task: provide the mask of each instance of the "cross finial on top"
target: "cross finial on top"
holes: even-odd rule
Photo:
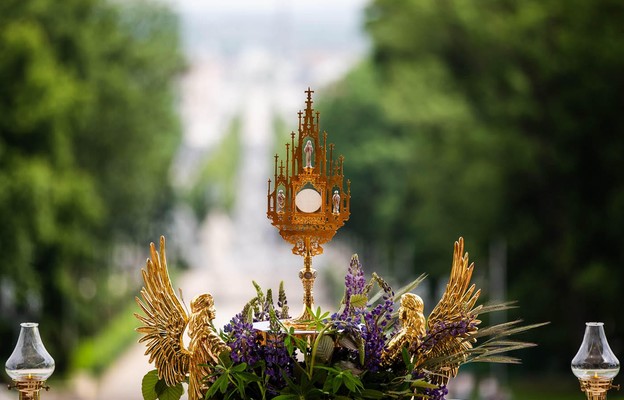
[[[308,89],[304,92],[307,93],[307,98],[306,102],[307,108],[311,109],[312,99],[312,93],[314,93],[314,92],[309,86]]]

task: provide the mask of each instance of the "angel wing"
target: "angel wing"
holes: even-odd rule
[[[150,257],[146,263],[146,269],[142,270],[143,280],[145,285],[140,292],[142,300],[137,297],[135,299],[145,315],[134,314],[143,324],[136,330],[144,335],[138,343],[146,342],[147,349],[144,355],[149,355],[149,363],[154,362],[160,379],[164,379],[168,386],[173,386],[185,380],[190,367],[191,353],[184,347],[183,336],[189,317],[175,293],[170,280],[167,268],[165,249],[165,237],[160,236],[160,254],[156,249],[154,243],[150,243]]]
[[[468,252],[464,254],[464,241],[461,237],[455,242],[451,273],[443,296],[431,313],[428,319],[428,328],[427,333],[431,341],[430,348],[427,352],[426,357],[421,357],[421,363],[426,360],[431,363],[427,367],[437,374],[434,383],[439,384],[446,384],[450,378],[456,376],[461,361],[465,359],[467,351],[472,348],[472,343],[467,338],[477,330],[477,325],[481,322],[476,319],[479,310],[473,308],[480,294],[480,289],[475,291],[475,285],[470,283],[475,263],[469,264]],[[452,330],[456,330],[454,336],[447,333]]]

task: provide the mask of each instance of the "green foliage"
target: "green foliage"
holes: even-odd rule
[[[82,340],[80,342],[72,352],[69,362],[69,369],[72,371],[89,371],[97,375],[102,372],[133,343],[136,342],[137,336],[135,329],[137,321],[134,312],[137,306],[135,301],[133,300],[107,324],[96,335]]]
[[[0,250],[4,257],[0,270],[1,299],[0,333],[5,338],[0,345],[0,355],[8,357],[16,338],[16,321],[33,320],[40,322],[46,346],[56,359],[58,372],[65,370],[67,358],[81,337],[95,332],[124,303],[110,291],[106,278],[113,270],[118,245],[131,246],[134,237],[149,237],[164,222],[173,199],[167,177],[180,137],[179,123],[174,111],[173,79],[183,66],[179,50],[176,17],[161,6],[139,1],[126,4],[101,0],[33,1],[6,0],[0,4],[0,197]]]
[[[151,370],[143,377],[141,389],[144,400],[179,400],[184,392],[181,382],[174,386],[167,386],[164,380],[159,379],[157,370]]]
[[[223,363],[215,365],[216,374],[218,377],[210,387],[206,394],[206,398],[214,398],[218,393],[224,396],[225,399],[232,398],[245,398],[246,387],[251,384],[260,382],[264,379],[256,375],[246,371],[247,367],[246,363],[233,364],[227,355],[219,358]]]
[[[193,178],[193,182],[185,197],[194,211],[197,218],[201,221],[206,217],[208,210],[216,208],[231,212],[236,199],[237,177],[239,169],[241,153],[241,118],[237,117],[232,121],[228,130],[210,156],[199,169],[197,175]]]
[[[395,263],[413,259],[414,270],[425,269],[435,276],[448,264],[445,243],[460,234],[471,241],[474,254],[486,255],[489,242],[502,237],[507,242],[510,297],[520,300],[528,320],[552,320],[551,328],[538,330],[531,339],[543,346],[541,353],[523,356],[530,370],[569,370],[570,349],[578,349],[585,320],[604,320],[613,350],[624,350],[624,324],[617,317],[623,297],[616,283],[624,280],[620,227],[624,224],[624,178],[620,172],[624,150],[623,121],[620,110],[624,100],[624,35],[621,22],[624,17],[624,3],[618,0],[506,1],[373,0],[367,11],[367,28],[372,40],[372,57],[331,89],[321,105],[322,122],[345,157],[345,172],[353,182],[352,217],[347,227]],[[475,261],[484,267],[485,257]]]
[[[277,318],[269,290],[266,295],[256,283],[257,296],[245,306],[246,311],[232,319],[220,335],[232,351],[222,351],[216,364],[207,365],[213,372],[207,379],[210,383],[205,398],[211,399],[385,399],[428,398],[438,391],[444,393],[445,389],[431,382],[431,376],[451,365],[461,365],[471,362],[516,363],[518,359],[507,357],[504,353],[529,347],[534,344],[515,341],[509,337],[543,325],[520,326],[518,321],[489,326],[466,335],[452,327],[452,320],[446,330],[429,331],[417,347],[403,346],[402,360],[389,364],[381,363],[371,370],[365,367],[365,359],[371,356],[368,344],[380,342],[385,347],[398,317],[384,300],[384,311],[377,309],[376,300],[380,295],[368,297],[375,282],[389,298],[391,304],[399,300],[402,295],[423,281],[423,276],[410,283],[395,294],[375,272],[371,281],[363,287],[353,283],[357,274],[345,279],[348,298],[343,301],[341,311],[331,316],[319,308],[315,311],[308,308],[309,321],[297,330]],[[473,343],[474,347],[458,352],[431,352],[434,346],[447,346],[448,342],[443,342],[442,336],[456,338]],[[255,317],[268,315],[270,329],[261,331],[252,327],[250,310],[260,297],[268,312],[264,309],[255,311]],[[370,323],[371,316],[379,321],[396,321],[382,325],[382,334],[365,337],[362,326]],[[478,305],[471,313],[486,313],[506,310],[512,307],[513,303]],[[350,300],[362,296],[368,299],[360,306],[355,306]],[[429,349],[419,354],[422,345]],[[345,302],[352,307],[345,311]],[[277,371],[283,379],[276,378]],[[427,341],[432,341],[429,348]]]

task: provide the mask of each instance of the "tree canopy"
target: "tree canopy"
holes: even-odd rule
[[[180,139],[180,126],[175,110],[174,79],[184,65],[180,51],[176,17],[165,8],[148,2],[119,3],[102,0],[8,0],[0,3],[0,222],[0,252],[4,255],[0,270],[0,335],[13,338],[20,321],[32,319],[42,324],[42,334],[61,368],[69,351],[81,335],[95,331],[114,303],[105,278],[113,269],[116,246],[133,242],[135,237],[153,237],[155,225],[164,220],[172,203],[169,170]],[[8,357],[15,341],[3,340],[0,346],[1,353]]]
[[[624,179],[620,173],[624,151],[624,125],[620,112],[624,101],[624,3],[616,0],[521,1],[489,0],[474,2],[439,0],[374,0],[367,10],[366,28],[372,40],[372,56],[329,90],[321,105],[322,121],[346,159],[345,172],[353,182],[352,218],[346,228],[387,255],[397,268],[408,258],[415,273],[447,274],[452,241],[462,234],[480,270],[486,271],[489,243],[502,239],[507,243],[509,298],[520,300],[521,314],[528,322],[553,321],[534,335],[542,350],[522,356],[531,368],[568,371],[570,361],[581,342],[585,321],[603,320],[613,349],[617,353],[624,349],[624,321],[618,308],[624,299],[618,286],[624,279],[620,226],[624,225]]]

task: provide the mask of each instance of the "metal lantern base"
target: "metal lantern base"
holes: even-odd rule
[[[597,377],[593,377],[589,379],[579,379],[581,390],[586,393],[588,400],[607,400],[607,391],[612,388],[615,388],[619,390],[619,385],[612,385],[612,379]]]
[[[49,390],[49,386],[45,386],[45,381],[30,379],[32,380],[17,381],[13,380],[13,384],[9,385],[9,389],[14,388],[18,390],[20,400],[40,400],[40,393],[41,389]]]

